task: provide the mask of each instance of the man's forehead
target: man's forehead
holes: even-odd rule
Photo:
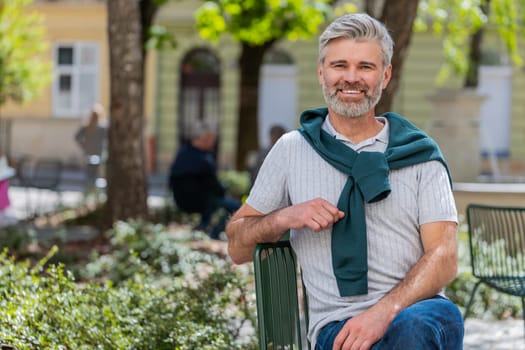
[[[350,58],[353,60],[360,60],[374,62],[377,60],[381,61],[382,59],[381,47],[377,41],[358,41],[351,39],[337,39],[329,43],[326,49],[325,58],[331,61],[340,60],[346,60]]]

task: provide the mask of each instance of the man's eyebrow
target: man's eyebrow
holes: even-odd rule
[[[341,59],[336,59],[338,60],[329,61],[328,63],[329,65],[348,64],[347,60]],[[364,60],[359,62],[359,65],[366,65],[376,67],[378,66],[377,63],[376,63],[372,61],[368,61]]]
[[[328,63],[331,65],[343,64],[347,64],[347,61],[343,59],[339,59],[337,60],[329,61]]]
[[[367,65],[376,67],[378,66],[375,62],[371,61],[361,61],[360,64],[363,65]]]

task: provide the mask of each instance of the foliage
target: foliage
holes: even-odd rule
[[[217,41],[222,34],[230,33],[236,40],[254,45],[261,45],[285,37],[289,40],[295,40],[309,37],[318,32],[318,27],[324,22],[331,10],[330,5],[331,1],[325,0],[291,0],[287,1],[271,0],[251,0],[247,1],[233,0],[214,0],[205,2],[195,13],[197,28],[202,37],[211,41]]]
[[[148,37],[145,44],[145,48],[148,50],[161,50],[166,48],[169,49],[176,49],[177,43],[175,39],[172,35],[167,29],[166,27],[156,24],[148,28]]]
[[[221,171],[218,175],[222,184],[226,187],[228,194],[236,198],[242,199],[244,197],[248,194],[250,187],[250,180],[249,173],[245,171]]]
[[[418,17],[414,26],[415,31],[430,31],[444,38],[443,44],[444,64],[437,78],[438,83],[442,83],[451,75],[465,75],[468,69],[469,41],[472,35],[482,28],[487,27],[495,28],[503,42],[509,56],[515,64],[520,65],[524,62],[519,54],[518,39],[523,33],[523,20],[525,16],[525,1],[519,0],[420,0],[418,12]],[[490,3],[490,9],[487,15],[482,11],[482,7]]]
[[[21,102],[31,99],[48,83],[51,76],[51,64],[39,57],[47,48],[42,16],[35,12],[31,12],[27,9],[33,0],[0,0],[0,106],[8,101]]]
[[[108,278],[117,284],[130,278],[140,272],[147,273],[151,276],[162,274],[167,274],[171,276],[180,276],[179,255],[180,244],[173,236],[168,233],[162,225],[155,225],[138,221],[131,220],[127,222],[120,221],[114,224],[113,228],[105,233],[112,247],[110,254],[99,256],[98,252],[93,252],[91,261],[81,273],[83,278]]]
[[[17,262],[4,251],[0,256],[0,303],[3,313],[0,323],[0,338],[3,344],[22,350],[38,348],[55,349],[209,349],[257,349],[254,332],[240,333],[246,329],[253,329],[255,321],[249,275],[222,259],[190,249],[179,240],[176,254],[172,249],[152,251],[151,246],[174,247],[173,240],[168,239],[166,235],[159,236],[158,240],[167,239],[171,243],[161,244],[141,243],[163,233],[160,228],[137,222],[116,224],[112,232],[113,252],[119,256],[121,249],[133,247],[141,251],[130,255],[137,257],[124,262],[128,265],[136,264],[120,283],[87,281],[79,284],[72,275],[62,264],[50,265],[49,260],[56,251],[56,247],[35,266],[31,267],[29,262]],[[162,270],[164,279],[157,274],[160,260],[169,261],[174,255],[180,268],[174,273],[175,269]],[[119,257],[113,262],[120,264]]]
[[[168,30],[166,27],[159,24],[153,24],[147,28],[147,36],[145,44],[145,48],[148,50],[156,50],[171,49],[175,49],[177,45],[177,41]],[[155,8],[154,12],[156,13],[157,9],[165,4],[171,0],[148,0],[152,2],[151,8]]]

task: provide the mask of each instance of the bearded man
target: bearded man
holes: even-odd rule
[[[301,116],[301,127],[282,136],[266,157],[245,204],[233,215],[227,226],[229,254],[236,263],[249,262],[258,243],[279,241],[286,232],[290,231],[290,241],[300,264],[307,293],[310,317],[308,338],[316,350],[361,349],[436,349],[453,350],[462,348],[464,325],[458,307],[444,296],[444,287],[457,275],[457,215],[448,168],[437,144],[424,133],[403,117],[391,111],[376,117],[374,109],[391,78],[393,42],[385,26],[366,14],[348,14],[337,19],[320,35],[319,46],[318,77],[327,107],[304,111]]]

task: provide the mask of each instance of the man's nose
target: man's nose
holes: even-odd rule
[[[355,82],[359,80],[359,75],[357,69],[350,67],[349,68],[345,70],[343,77],[345,81],[351,82]]]

